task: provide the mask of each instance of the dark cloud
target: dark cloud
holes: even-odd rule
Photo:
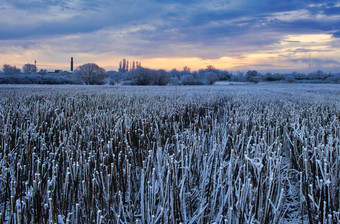
[[[6,14],[2,14],[0,9],[0,25],[3,29],[0,35],[0,39],[8,39],[23,38],[35,36],[61,35],[68,34],[89,33],[95,31],[114,27],[118,30],[130,25],[137,24],[144,24],[154,20],[155,17],[159,17],[159,13],[155,10],[155,6],[149,4],[145,4],[138,1],[81,1],[76,5],[68,1],[49,1],[42,3],[39,1],[28,4],[23,1],[20,5],[18,0],[6,7],[7,14],[11,14],[13,19],[1,19]],[[8,13],[8,10],[12,10],[12,13]],[[12,25],[16,21],[15,26]]]
[[[267,27],[268,29],[273,30],[284,33],[291,34],[307,34],[305,33],[313,34],[323,32],[329,32],[335,29],[340,26],[340,20],[321,21],[313,18],[309,18],[311,19],[299,19],[292,21],[272,20],[268,22]]]
[[[302,53],[317,52],[326,52],[331,50],[317,50],[313,49],[301,48],[296,48],[298,49],[290,50],[291,49],[287,50],[287,52],[298,53]]]
[[[340,31],[335,32],[333,33],[333,37],[338,38],[340,38]]]
[[[282,61],[280,62],[285,61],[285,69],[284,67],[280,68],[281,67],[273,65],[276,68],[283,71],[285,70],[291,72],[291,71],[310,72],[321,70],[325,72],[338,72],[340,67],[340,64],[338,60],[331,58],[308,57],[301,57],[303,58],[298,58],[292,59],[288,58],[280,60]]]
[[[295,63],[300,63],[308,65],[308,67],[313,68],[313,67],[316,68],[320,69],[330,67],[339,66],[340,62],[334,59],[316,58],[300,58],[296,59],[292,59],[286,60]]]
[[[206,0],[198,1],[189,1],[151,0],[142,2],[138,1],[128,0],[124,1],[120,0],[114,1],[101,0],[97,1],[82,0],[75,4],[68,0],[32,1],[15,0],[6,3],[14,7],[12,10],[19,9],[23,11],[26,17],[36,17],[32,22],[32,24],[17,24],[17,29],[11,27],[5,22],[0,22],[1,27],[5,27],[0,38],[15,38],[36,35],[84,33],[90,32],[111,27],[123,28],[125,26],[132,24],[140,24],[160,22],[155,32],[167,32],[167,29],[176,30],[180,36],[187,31],[194,32],[196,38],[203,37],[218,38],[227,35],[232,35],[236,36],[248,32],[253,32],[254,26],[260,31],[266,31],[266,28],[281,30],[285,32],[300,30],[309,32],[312,30],[317,30],[328,31],[340,25],[338,21],[334,21],[330,24],[324,21],[317,21],[313,18],[297,21],[290,21],[268,20],[273,13],[286,12],[302,9],[307,9],[315,13],[336,14],[340,8],[333,3],[325,4],[325,1],[293,0],[286,0],[280,1],[272,0],[252,1],[246,0],[234,1],[210,1]],[[52,7],[59,7],[60,13],[64,11],[68,14],[74,13],[75,16],[63,17],[45,21],[44,17],[54,16]],[[324,3],[320,6],[309,7],[308,5],[312,3],[320,3]],[[12,16],[18,20],[21,15],[14,12]],[[157,34],[149,33],[152,40]],[[41,13],[40,18],[37,18],[36,13]],[[218,25],[215,23],[223,23]]]
[[[85,33],[97,30],[102,27],[98,24],[92,23],[83,23],[85,19],[81,18],[75,18],[72,20],[68,20],[67,22],[59,21],[49,22],[45,22],[38,24],[34,26],[24,25],[19,25],[15,27],[4,27],[2,30],[4,31],[0,33],[0,39],[19,39],[28,37],[35,38],[40,38],[46,36],[51,36],[68,34]],[[80,24],[79,21],[83,21]]]
[[[296,0],[280,1],[267,0],[263,1],[240,1],[236,6],[230,3],[230,7],[212,8],[192,7],[186,8],[186,3],[168,13],[166,19],[166,23],[160,24],[153,32],[143,31],[136,33],[140,39],[155,42],[172,43],[170,44],[183,43],[199,44],[202,47],[208,47],[214,44],[222,50],[232,47],[242,46],[253,46],[254,50],[261,47],[278,43],[284,35],[291,34],[314,34],[322,32],[329,32],[340,26],[340,20],[332,19],[328,19],[324,12],[325,6],[322,5],[310,7],[310,3],[320,3],[317,1],[294,1]],[[299,17],[299,10],[304,10],[310,14],[306,17],[296,18],[296,13]],[[284,13],[287,12],[287,19],[276,18],[276,13]],[[316,14],[324,15],[322,19],[317,18]],[[237,44],[231,39],[237,39]],[[290,11],[295,14],[289,15]]]

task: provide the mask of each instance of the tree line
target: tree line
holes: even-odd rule
[[[250,70],[246,72],[237,72],[235,73],[224,70],[220,70],[211,65],[197,71],[193,71],[187,66],[183,67],[183,71],[175,69],[168,71],[161,69],[156,70],[142,67],[141,62],[135,61],[129,65],[129,62],[124,58],[119,64],[119,71],[108,71],[94,63],[89,63],[79,66],[72,72],[61,72],[57,74],[48,73],[46,69],[38,69],[35,64],[25,64],[21,69],[8,64],[4,64],[0,76],[0,84],[67,84],[101,85],[106,84],[113,85],[117,84],[122,85],[211,85],[219,81],[244,82],[254,83],[263,82],[286,82],[290,83],[297,82],[322,83],[340,83],[340,73],[326,73],[320,70],[315,72],[307,73],[300,73],[296,72],[290,73],[267,73],[263,74],[255,70]]]

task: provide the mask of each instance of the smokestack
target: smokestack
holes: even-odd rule
[[[71,73],[73,70],[73,57],[71,57]]]

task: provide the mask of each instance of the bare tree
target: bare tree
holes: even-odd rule
[[[168,73],[163,69],[159,69],[161,70],[157,70],[156,77],[154,79],[154,83],[155,85],[159,85],[163,86],[168,84],[170,79],[170,77]]]
[[[3,67],[3,73],[8,75],[12,75],[15,74],[20,73],[20,69],[18,68],[15,67],[17,66],[12,66],[8,64],[4,64]]]
[[[217,69],[212,65],[208,65],[207,68],[208,71],[213,71]]]
[[[25,64],[23,67],[24,74],[25,73],[36,73],[37,71],[37,66],[34,64]]]
[[[106,77],[106,73],[105,69],[102,68],[97,65],[98,64],[92,63],[88,63],[78,67],[74,72],[74,74],[80,78],[85,84],[90,85],[99,85],[104,84],[104,80]]]

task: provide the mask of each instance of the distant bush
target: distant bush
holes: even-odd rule
[[[274,81],[278,81],[285,80],[285,76],[281,74],[277,73],[274,74],[268,73],[266,74],[265,74],[263,78],[264,78],[265,81],[270,81],[268,82]]]
[[[236,75],[232,75],[230,80],[234,82],[244,82],[246,81],[245,76],[243,72],[237,72]]]
[[[249,70],[246,74],[246,80],[250,82],[258,83],[259,81],[259,73],[255,70]]]
[[[203,84],[192,75],[186,75],[182,78],[181,83],[184,85],[201,85]]]
[[[161,85],[163,86],[168,84],[170,79],[170,77],[168,73],[164,70],[156,70],[140,67],[136,69],[129,72],[128,73],[128,79],[131,80],[131,84],[134,85]]]
[[[299,73],[293,72],[292,74],[295,80],[309,80],[309,77],[305,74],[303,73]]]
[[[290,83],[296,82],[295,81],[294,76],[292,75],[286,75],[285,78],[286,81]]]
[[[174,69],[170,71],[169,74],[173,79],[180,80],[182,76],[182,72],[179,71],[175,69]]]
[[[326,77],[328,78],[325,80],[327,83],[340,83],[340,73],[336,74]]]
[[[47,70],[45,69],[40,69],[38,73],[39,74],[43,75],[47,74]]]
[[[218,74],[219,81],[226,81],[231,79],[231,74],[229,72],[225,71],[218,71],[217,76]]]
[[[180,80],[176,78],[172,77],[169,79],[169,83],[167,84],[172,85],[180,85]]]
[[[15,75],[10,75],[12,76],[6,75],[0,75],[0,84],[81,84],[80,80],[73,77],[71,77],[67,75],[51,75],[31,74],[17,74]]]
[[[207,72],[206,74],[205,72],[206,79],[205,84],[210,85],[211,85],[217,81],[219,81],[220,80],[217,74],[213,72]]]
[[[126,78],[126,74],[122,72],[112,71],[107,71],[106,74],[107,78],[105,79],[105,83],[108,84],[112,85],[120,83],[123,83],[124,82]]]

